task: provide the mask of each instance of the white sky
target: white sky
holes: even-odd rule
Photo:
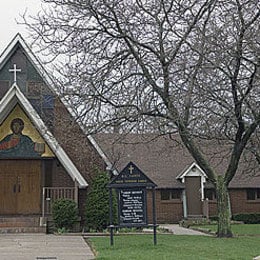
[[[25,39],[26,41],[26,30],[24,26],[20,25],[19,26],[15,20],[15,19],[20,20],[22,19],[19,16],[23,14],[27,8],[27,14],[36,14],[41,8],[41,0],[0,0],[0,55],[4,50],[6,46],[7,46],[17,33],[21,33],[22,35]]]

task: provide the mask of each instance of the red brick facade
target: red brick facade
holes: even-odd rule
[[[156,207],[157,223],[176,223],[183,219],[184,217],[183,204],[182,200],[173,200],[167,201],[161,200],[160,194],[160,190],[156,190]],[[247,200],[247,196],[246,189],[230,189],[230,194],[231,208],[232,214],[245,213],[251,213],[260,212],[260,200],[253,201]],[[147,199],[148,217],[149,223],[152,223],[152,193],[148,191]],[[216,200],[211,200],[213,201],[209,201],[209,216],[217,216],[217,204]]]
[[[72,117],[64,105],[61,101],[57,99],[55,103],[55,108],[54,125],[55,123],[54,131],[54,135],[63,148],[76,166],[82,175],[87,181],[89,184],[92,181],[97,169],[101,170],[105,170],[106,166],[103,160],[88,139],[86,135],[82,130],[78,124]]]
[[[98,169],[99,170],[105,170],[105,164],[103,160],[95,149],[90,142],[80,127],[71,116],[70,114],[62,102],[58,98],[55,102],[54,125],[54,130],[53,134],[57,140],[61,145],[73,162],[82,175],[86,180],[90,186],[93,179]],[[75,185],[70,176],[66,172],[66,171],[58,161],[54,159],[52,166],[52,170],[51,187],[74,187]],[[88,188],[83,189],[79,189],[79,195],[78,199],[80,215],[84,221],[84,214],[85,204],[87,193]]]
[[[230,189],[230,194],[231,206],[232,214],[243,213],[251,213],[260,212],[260,201],[258,200],[253,201],[251,200],[247,200],[247,194],[246,189],[232,189],[231,191]]]
[[[160,190],[156,190],[155,198],[156,206],[156,212],[157,222],[160,223],[175,223],[183,219],[183,204],[181,200],[163,201],[162,202],[161,197]],[[148,190],[147,197],[147,201],[148,221],[150,223],[152,223],[152,192]]]
[[[253,201],[251,200],[247,200],[247,193],[246,189],[230,189],[229,194],[230,194],[231,210],[232,214],[247,213],[253,213],[260,212],[260,201],[258,200]],[[216,216],[217,214],[217,204],[216,200],[212,201],[209,201],[209,215],[212,216]]]

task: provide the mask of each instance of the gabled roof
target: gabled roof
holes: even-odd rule
[[[111,162],[113,166],[113,168],[119,172],[131,161],[138,165],[147,176],[160,188],[184,188],[184,184],[179,180],[175,177],[191,164],[193,160],[184,149],[175,142],[165,137],[156,138],[156,135],[150,134],[129,134],[125,135],[115,134],[96,134],[94,138]],[[174,156],[176,160],[172,160]]]
[[[78,170],[66,153],[57,141],[51,132],[49,131],[39,115],[33,107],[29,101],[24,95],[15,82],[10,89],[0,101],[0,124],[5,120],[8,115],[17,104],[19,104],[34,125],[45,141],[59,160],[62,165],[66,170],[73,180],[78,182],[80,188],[84,188],[88,185],[85,179],[83,178]]]
[[[178,175],[177,175],[176,179],[182,179],[186,176],[189,175],[189,174],[192,170],[194,168],[198,170],[197,172],[196,170],[196,176],[202,176],[206,178],[207,178],[206,174],[204,172],[199,166],[197,163],[193,162],[190,166],[185,169],[184,170],[183,172]]]
[[[149,178],[145,175],[141,169],[132,162],[129,162],[121,172],[116,176],[112,179],[108,186],[110,188],[112,187],[117,188],[121,188],[126,187],[124,188],[135,187],[156,187],[157,185]]]
[[[30,48],[21,35],[21,34],[18,33],[12,40],[8,46],[7,46],[3,52],[0,57],[0,71],[2,68],[15,51],[17,49],[15,48],[18,44],[24,51],[25,55],[33,65],[36,70],[43,79],[47,85],[51,87],[54,92],[56,90],[53,81],[47,72],[42,65],[40,61],[34,54],[31,50]]]
[[[185,147],[181,145],[180,138],[176,135],[168,136],[158,136],[158,134],[146,133],[148,134],[109,134],[101,133],[94,136],[96,141],[112,163],[114,168],[120,172],[129,161],[136,163],[151,180],[158,185],[158,188],[185,188],[184,183],[181,182],[181,178],[188,174],[195,165],[205,178],[205,175],[196,163]],[[242,158],[237,172],[229,186],[231,188],[260,188],[260,166],[256,167],[246,160]],[[205,142],[207,143],[201,145],[205,155],[216,172],[220,175],[225,173],[229,159],[227,150],[231,147],[222,144]]]
[[[13,39],[3,52],[0,57],[0,71],[6,62],[15,51],[17,49],[15,48],[18,44],[24,51],[24,53],[33,65],[34,67],[41,76],[47,85],[55,92],[57,92],[54,82],[45,69],[42,65],[40,61],[34,54],[31,50],[30,48],[21,35],[21,34],[18,33]],[[84,126],[78,122],[81,129],[86,135],[88,139],[107,166],[107,170],[112,170],[115,175],[118,174],[116,170],[114,170],[110,161],[106,155],[102,150],[99,145],[96,141],[92,136],[88,135],[84,129]],[[73,111],[64,99],[60,98],[60,99],[65,106],[72,115],[73,117]]]

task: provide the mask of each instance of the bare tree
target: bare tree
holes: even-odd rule
[[[117,125],[125,126],[129,129],[139,126],[139,132],[154,126],[162,133],[178,132],[184,145],[215,186],[217,194],[219,221],[218,237],[227,237],[232,236],[230,224],[230,209],[228,191],[228,185],[236,173],[243,151],[257,140],[254,136],[259,130],[260,117],[259,100],[260,95],[259,80],[260,51],[259,26],[260,14],[258,0],[192,0],[188,1],[172,0],[86,0],[43,0],[50,5],[34,18],[24,17],[24,22],[31,31],[31,36],[44,54],[63,65],[58,68],[62,81],[61,93],[70,86],[70,93],[67,97],[80,121],[91,131]],[[218,141],[227,144],[231,147],[226,170],[222,175],[218,175],[208,159],[202,151],[198,141],[200,138]]]

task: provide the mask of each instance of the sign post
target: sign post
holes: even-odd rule
[[[152,188],[152,199],[153,225],[152,223],[154,238],[154,245],[158,244],[157,243],[156,234],[156,228],[157,226],[156,221],[155,198],[155,190],[156,184],[149,179],[133,162],[130,162],[116,177],[112,179],[108,186],[110,190],[110,227],[109,225],[110,233],[110,244],[113,245],[114,243],[113,236],[113,232],[114,228],[119,227],[149,227],[148,221],[147,210],[147,188]],[[112,190],[113,188],[117,190],[118,210],[118,226],[113,225],[112,198]]]

